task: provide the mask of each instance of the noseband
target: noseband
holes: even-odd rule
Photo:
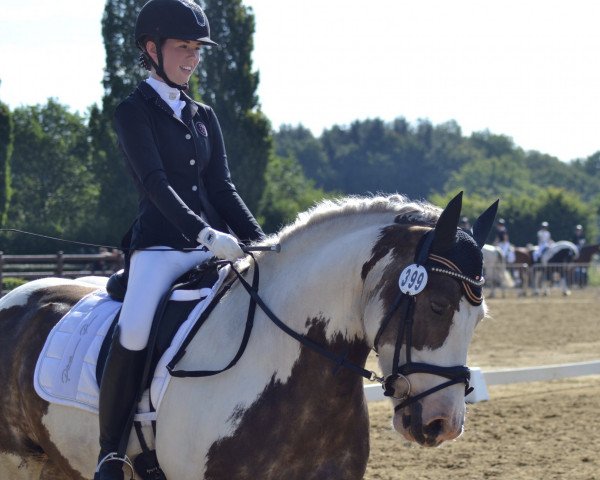
[[[422,292],[427,283],[428,271],[447,275],[461,281],[466,295],[472,303],[480,304],[482,299],[474,294],[469,285],[480,287],[484,284],[483,276],[473,279],[461,273],[454,263],[440,256],[429,253],[433,239],[433,231],[426,234],[415,256],[415,264],[410,265],[402,271],[399,281],[400,291],[393,305],[384,318],[374,340],[374,350],[378,352],[380,338],[388,326],[396,311],[401,310],[401,319],[395,345],[392,370],[391,374],[380,380],[384,389],[384,395],[397,398],[401,402],[393,409],[397,411],[427,396],[452,385],[460,383],[465,383],[465,397],[474,389],[469,386],[470,376],[470,369],[464,365],[446,367],[425,363],[413,362],[411,358],[414,309],[417,295]],[[445,377],[447,381],[411,397],[411,384],[408,376],[415,373],[423,373]],[[400,366],[400,352],[405,339],[406,346],[406,362]],[[429,260],[441,265],[443,267],[424,267]]]

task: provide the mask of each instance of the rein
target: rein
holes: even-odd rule
[[[376,373],[365,369],[347,360],[347,352],[343,355],[337,355],[318,343],[295,331],[278,318],[264,302],[258,293],[260,275],[258,262],[250,252],[249,254],[254,260],[254,268],[252,284],[248,283],[241,273],[233,266],[233,262],[227,261],[215,262],[219,264],[230,264],[237,278],[250,296],[250,301],[243,339],[233,360],[224,369],[212,371],[192,370],[175,370],[176,365],[186,353],[185,349],[197,331],[192,332],[170,362],[166,368],[172,376],[183,378],[188,377],[202,377],[215,375],[231,368],[241,357],[246,348],[254,324],[255,308],[257,304],[273,323],[289,336],[336,364],[336,371],[341,367],[347,368],[369,380],[378,381],[383,384],[383,378],[378,377]]]
[[[402,319],[395,346],[392,374],[384,378],[371,371],[351,362],[347,359],[348,351],[341,355],[337,355],[325,347],[290,328],[268,307],[258,293],[260,276],[258,263],[253,255],[248,252],[254,261],[254,268],[252,284],[249,283],[230,261],[218,261],[217,264],[230,264],[235,275],[250,297],[250,301],[243,338],[234,359],[223,369],[211,371],[197,370],[175,370],[176,364],[184,357],[188,345],[198,329],[192,332],[166,367],[171,375],[179,378],[212,376],[225,371],[234,366],[245,351],[254,323],[255,310],[257,305],[276,326],[289,336],[335,364],[334,374],[341,366],[371,381],[378,381],[384,390],[384,395],[394,397],[402,401],[393,409],[397,411],[435,392],[458,383],[465,383],[465,396],[473,390],[469,387],[470,371],[468,367],[463,365],[447,367],[411,361],[412,332],[415,297],[401,291],[394,303],[384,318],[376,335],[373,348],[376,352],[380,338],[398,309],[402,306]],[[411,386],[408,376],[413,373],[425,373],[444,377],[449,380],[432,388],[410,397]],[[417,265],[423,265],[430,256],[429,251],[433,238],[433,231],[426,235],[421,247],[416,255]],[[448,275],[458,280],[478,285],[483,283],[483,279],[473,280],[453,270],[434,267],[428,270]],[[400,366],[399,361],[401,346],[406,336],[406,363]],[[398,398],[397,394],[398,382],[405,384],[404,393]]]

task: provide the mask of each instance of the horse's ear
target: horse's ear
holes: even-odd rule
[[[449,202],[441,214],[438,220],[435,228],[433,242],[431,248],[431,252],[444,252],[450,249],[454,244],[462,206],[462,198],[463,192],[461,191]]]
[[[499,202],[499,198],[474,222],[473,229],[473,236],[480,249],[482,249],[493,225],[496,215]]]

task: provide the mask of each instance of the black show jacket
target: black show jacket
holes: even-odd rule
[[[115,113],[115,128],[120,146],[139,193],[138,213],[131,230],[130,249],[137,249],[161,244],[178,249],[198,246],[196,238],[201,229],[208,225],[223,232],[233,232],[243,243],[263,239],[264,233],[243,201],[238,194],[230,176],[221,129],[214,111],[209,107],[194,101],[182,92],[182,99],[186,102],[181,121],[155,90],[145,82],[141,82],[133,93],[117,106]]]

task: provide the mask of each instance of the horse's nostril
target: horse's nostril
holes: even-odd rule
[[[424,436],[431,438],[436,438],[443,432],[444,426],[444,421],[441,419],[436,419],[427,424],[423,429]]]

